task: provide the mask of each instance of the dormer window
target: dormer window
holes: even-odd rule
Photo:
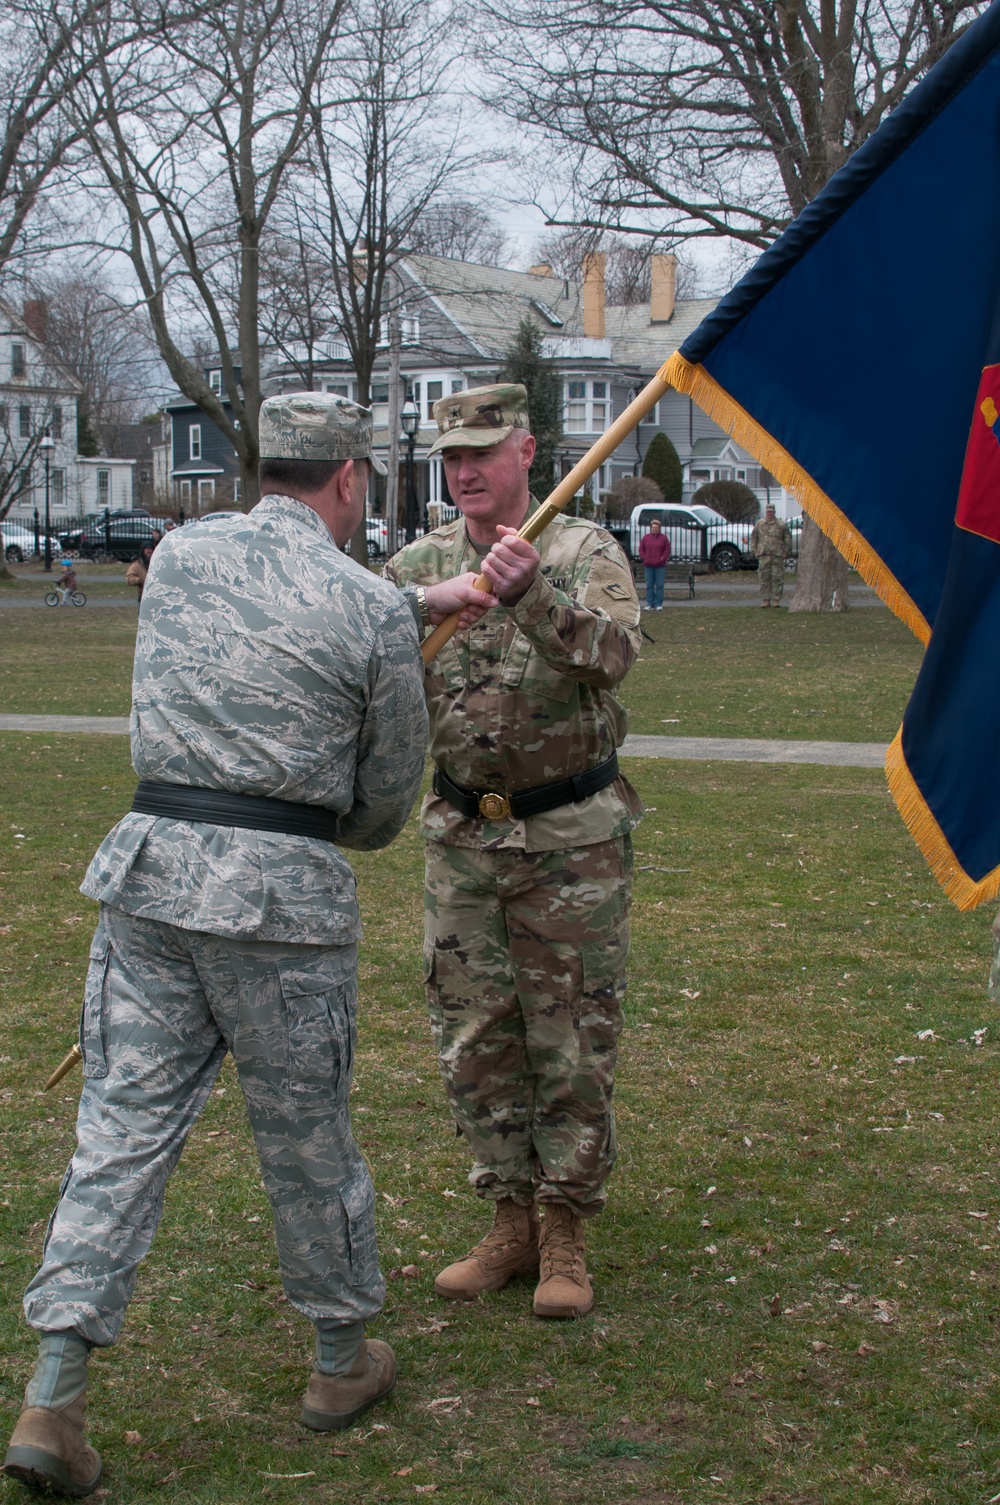
[[[222,391],[222,370],[219,368],[208,371],[209,384],[211,391],[217,395],[221,395]]]

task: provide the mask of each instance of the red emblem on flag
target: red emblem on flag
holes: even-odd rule
[[[956,512],[956,524],[960,527],[1000,543],[1000,363],[984,367],[977,394],[975,410],[967,446]]]

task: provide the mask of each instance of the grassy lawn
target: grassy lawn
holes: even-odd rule
[[[646,644],[621,694],[631,713],[633,732],[655,735],[706,735],[887,742],[895,734],[919,667],[922,650],[910,633],[883,609],[863,609],[840,615],[799,615],[728,606],[643,615],[646,629],[656,642]],[[0,662],[0,707],[14,712],[127,715],[136,614],[131,602],[118,609],[36,612],[9,610],[0,617],[5,649]]]
[[[664,609],[660,614],[643,613],[644,628],[657,641],[644,643],[641,659],[624,685],[623,697],[631,712],[633,732],[656,735],[725,736],[888,742],[896,733],[924,651],[911,633],[883,608],[863,608],[843,614],[793,614],[783,610],[762,612],[757,604],[744,607]]]
[[[308,1362],[309,1328],[283,1301],[261,1185],[235,1080],[228,1066],[170,1185],[161,1232],[142,1273],[122,1344],[95,1359],[91,1434],[105,1456],[108,1502],[411,1502],[425,1496],[457,1505],[596,1505],[601,1502],[845,1505],[987,1501],[1000,1490],[994,1338],[1000,1210],[997,1188],[996,1029],[984,996],[991,914],[958,915],[934,886],[874,771],[628,760],[650,812],[638,833],[634,949],[617,1099],[621,1150],[607,1214],[590,1229],[595,1313],[576,1324],[538,1323],[525,1281],[467,1308],[435,1299],[432,1273],[476,1237],[485,1218],[465,1186],[466,1156],[444,1112],[419,989],[420,849],[413,823],[391,849],[356,860],[366,929],[354,1125],[377,1179],[382,1266],[393,1273],[385,1315],[373,1330],[396,1346],[402,1370],[397,1392],[355,1431],[331,1439],[301,1432],[295,1420]],[[0,966],[7,1021],[0,1070],[2,1273],[0,1421],[13,1424],[32,1348],[18,1309],[72,1144],[78,1075],[49,1097],[39,1085],[72,1041],[94,907],[76,892],[82,867],[133,789],[125,740],[0,733],[8,790],[0,832]],[[692,656],[699,624],[727,666],[755,664],[804,625],[826,737],[853,656],[859,681],[883,668],[905,699],[903,653],[877,612],[836,619],[766,617],[751,651],[746,613],[725,609],[663,620],[663,679],[672,659],[688,663],[688,705],[708,672]],[[768,706],[776,722],[798,736],[795,683],[778,679]],[[654,697],[652,654],[645,655],[630,703]],[[854,737],[888,736],[874,698]],[[696,731],[726,734],[704,705]],[[94,694],[119,711],[122,681]],[[14,1485],[0,1485],[0,1501],[22,1499]],[[9,710],[57,709],[10,700]]]

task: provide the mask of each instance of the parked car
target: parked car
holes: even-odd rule
[[[134,559],[144,545],[151,543],[156,522],[144,509],[133,509],[110,513],[106,519],[102,513],[97,522],[89,524],[81,531],[76,549],[82,558],[95,560],[113,560],[128,562]]]
[[[86,533],[91,533],[103,527],[106,515],[109,520],[143,517],[151,517],[145,509],[118,509],[107,514],[103,511],[92,512],[75,521],[70,529],[60,534],[60,547],[67,552],[79,552],[82,536]],[[152,526],[158,526],[158,519],[151,519]]]
[[[700,504],[691,506],[673,505],[662,506],[645,504],[632,510],[629,531],[629,551],[633,559],[638,559],[640,538],[648,532],[653,521],[659,520],[670,541],[672,562],[690,561],[708,563],[716,570],[726,572],[742,568],[754,568],[756,561],[749,550],[753,523],[732,523],[709,507]]]
[[[9,562],[21,563],[35,555],[35,532],[33,527],[16,521],[4,521],[0,526],[2,534],[4,558]],[[50,534],[50,544],[53,557],[58,556],[62,551],[59,538]],[[45,554],[45,536],[40,532],[38,541],[40,553]]]
[[[384,559],[389,551],[388,525],[384,518],[368,517],[366,522],[367,553],[370,561]]]

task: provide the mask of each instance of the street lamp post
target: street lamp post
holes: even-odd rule
[[[50,430],[48,428],[39,442],[39,447],[43,454],[45,469],[45,525],[44,568],[45,572],[51,572],[52,566],[50,499],[50,470],[51,454],[55,446]]]
[[[414,454],[419,422],[419,411],[410,391],[400,413],[401,441],[407,445],[406,460],[405,537],[407,544],[416,538],[417,522],[417,503],[415,481],[415,463]]]

